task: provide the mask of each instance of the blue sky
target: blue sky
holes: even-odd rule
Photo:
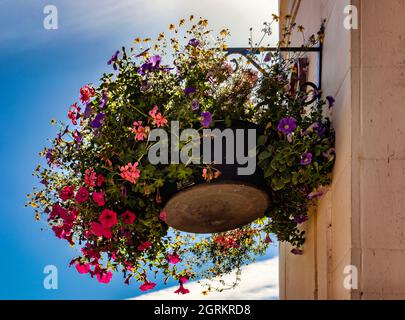
[[[118,274],[114,276],[110,285],[104,285],[67,267],[68,263],[76,254],[76,249],[70,248],[66,243],[55,238],[45,225],[34,221],[34,211],[23,208],[26,196],[36,182],[31,175],[38,162],[38,153],[46,143],[46,139],[55,135],[55,128],[49,125],[51,117],[66,120],[67,107],[78,99],[78,88],[89,82],[97,83],[102,73],[108,69],[106,62],[116,49],[130,44],[135,37],[152,36],[167,29],[167,25],[191,14],[208,18],[215,29],[229,27],[232,35],[230,46],[246,46],[251,25],[257,33],[263,21],[271,19],[271,13],[276,12],[277,0],[226,0],[221,2],[213,0],[200,1],[190,0],[90,0],[84,1],[0,0],[0,119],[1,123],[0,144],[0,165],[2,176],[0,185],[1,209],[0,238],[2,245],[0,252],[0,299],[121,299],[136,296],[139,292],[136,285],[126,286]],[[45,290],[43,286],[43,268],[47,265],[55,265],[58,269],[59,290]],[[44,7],[50,3],[58,8],[58,30],[47,30],[43,28]],[[277,253],[275,247],[266,258],[273,256]]]

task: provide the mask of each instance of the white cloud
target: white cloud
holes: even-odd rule
[[[277,13],[278,7],[278,0],[202,0],[98,0],[76,1],[54,0],[53,4],[58,8],[59,24],[59,29],[52,33],[42,28],[43,8],[47,3],[43,1],[27,5],[23,0],[6,1],[0,5],[0,20],[4,20],[3,31],[0,35],[0,39],[17,40],[22,45],[27,42],[32,43],[42,43],[48,41],[57,41],[58,36],[62,42],[64,35],[73,35],[78,38],[101,37],[105,41],[123,39],[119,41],[131,40],[137,36],[152,36],[167,29],[169,23],[177,22],[181,18],[186,18],[191,14],[208,19],[212,28],[217,31],[227,26],[231,31],[230,46],[248,46],[249,28],[253,27],[253,37],[255,41],[259,40],[263,22],[271,20],[271,13]],[[278,31],[274,29],[275,37]],[[17,20],[23,23],[17,24]]]
[[[243,268],[241,279],[241,282],[237,288],[219,293],[221,292],[213,292],[206,296],[202,295],[201,293],[204,289],[200,283],[192,282],[186,285],[186,288],[190,289],[190,293],[186,295],[178,295],[173,293],[178,287],[173,287],[135,297],[136,300],[201,300],[205,299],[212,300],[276,300],[279,296],[278,261],[278,257],[276,257],[271,259],[251,264]],[[226,277],[225,279],[232,279],[232,277]]]

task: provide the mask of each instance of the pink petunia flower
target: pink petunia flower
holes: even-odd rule
[[[101,213],[99,220],[100,221],[103,228],[110,228],[117,224],[118,220],[117,217],[117,213],[113,211],[106,209],[104,209]]]
[[[85,274],[89,272],[90,270],[90,263],[80,264],[82,263],[77,263],[75,267],[76,267],[77,271],[81,274]]]
[[[135,184],[140,176],[140,170],[136,168],[139,164],[137,161],[135,164],[129,163],[125,166],[119,168],[121,172],[120,176],[127,181],[128,181]]]
[[[91,169],[86,169],[85,172],[84,178],[84,182],[87,186],[91,188],[95,187],[96,183],[96,173],[93,168],[89,168]]]
[[[77,203],[79,204],[87,201],[89,197],[89,193],[88,191],[85,187],[81,187],[77,192],[75,198]]]
[[[123,223],[128,225],[133,224],[136,219],[136,215],[128,210],[126,212],[122,214],[121,218]]]
[[[168,122],[166,118],[160,113],[158,108],[159,107],[155,106],[154,107],[149,113],[153,120],[153,124],[157,126],[157,127],[161,127],[165,126]]]
[[[166,222],[167,218],[167,213],[165,211],[161,211],[159,214],[159,219],[164,222]]]
[[[140,290],[144,292],[150,290],[155,289],[153,288],[157,285],[156,284],[152,282],[148,282],[147,279],[139,288]]]
[[[169,263],[174,264],[176,264],[180,262],[180,259],[178,255],[176,254],[178,253],[172,253],[174,254],[170,254],[169,253],[168,258]]]
[[[151,128],[142,126],[142,122],[140,121],[138,121],[133,123],[133,127],[131,130],[135,135],[135,140],[139,141],[143,141],[147,139],[150,129]]]
[[[92,97],[95,95],[95,91],[94,88],[91,87],[90,84],[88,84],[86,85],[80,89],[80,99],[82,103],[85,103],[89,101],[91,97]]]
[[[112,272],[108,271],[108,272],[104,273],[106,272],[101,273],[97,273],[97,280],[101,283],[107,284],[111,281],[112,277]]]
[[[182,276],[181,278],[180,276],[179,282],[183,284],[187,282],[188,281],[188,277],[186,276]]]
[[[183,283],[180,283],[179,288],[175,291],[174,292],[174,293],[179,294],[188,294],[190,292],[189,289],[184,288]]]
[[[105,204],[105,197],[103,192],[93,192],[92,195],[92,197],[95,203],[99,206],[104,206]]]

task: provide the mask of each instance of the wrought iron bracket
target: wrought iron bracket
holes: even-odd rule
[[[302,75],[300,68],[303,64],[305,64],[304,60],[298,59],[297,60],[296,64],[298,68],[298,73],[296,77],[299,84],[299,90],[306,91],[308,87],[317,93],[308,101],[305,103],[308,105],[314,102],[318,98],[320,93],[322,89],[322,75],[323,67],[322,69],[323,55],[323,37],[321,37],[318,47],[268,47],[260,48],[260,50],[257,48],[233,47],[226,50],[228,55],[238,54],[244,57],[261,72],[265,74],[265,72],[261,66],[255,61],[250,56],[255,55],[265,52],[279,52],[292,53],[297,52],[306,53],[314,53],[318,55],[318,83],[317,85],[312,82],[307,81]],[[322,24],[319,34],[324,36],[325,29],[324,24]]]

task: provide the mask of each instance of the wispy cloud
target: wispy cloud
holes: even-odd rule
[[[178,295],[173,293],[178,287],[173,287],[150,293],[139,296],[133,299],[146,300],[197,300],[201,299],[220,300],[276,300],[279,296],[278,261],[278,257],[276,257],[271,259],[251,264],[243,268],[240,286],[234,289],[221,292],[213,292],[204,297],[201,292],[205,289],[199,283],[195,282],[188,283],[186,287],[190,290],[190,294],[184,295]],[[225,281],[231,281],[232,275],[224,278]]]
[[[58,8],[59,24],[59,30],[47,31],[42,26],[44,17],[43,9],[49,2],[42,0],[28,3],[24,0],[6,0],[0,4],[0,41],[12,45],[18,44],[22,46],[37,44],[42,44],[47,41],[62,41],[67,36],[81,38],[85,41],[89,38],[101,38],[105,41],[113,41],[119,39],[123,41],[130,37],[152,35],[167,28],[168,24],[193,14],[197,17],[201,16],[208,19],[213,29],[218,30],[226,27],[231,30],[230,45],[235,46],[247,45],[249,34],[249,27],[253,28],[254,39],[258,40],[261,34],[262,23],[271,19],[271,14],[277,12],[278,0],[206,0],[202,1],[194,0],[100,0],[75,1],[55,0],[51,3]]]

